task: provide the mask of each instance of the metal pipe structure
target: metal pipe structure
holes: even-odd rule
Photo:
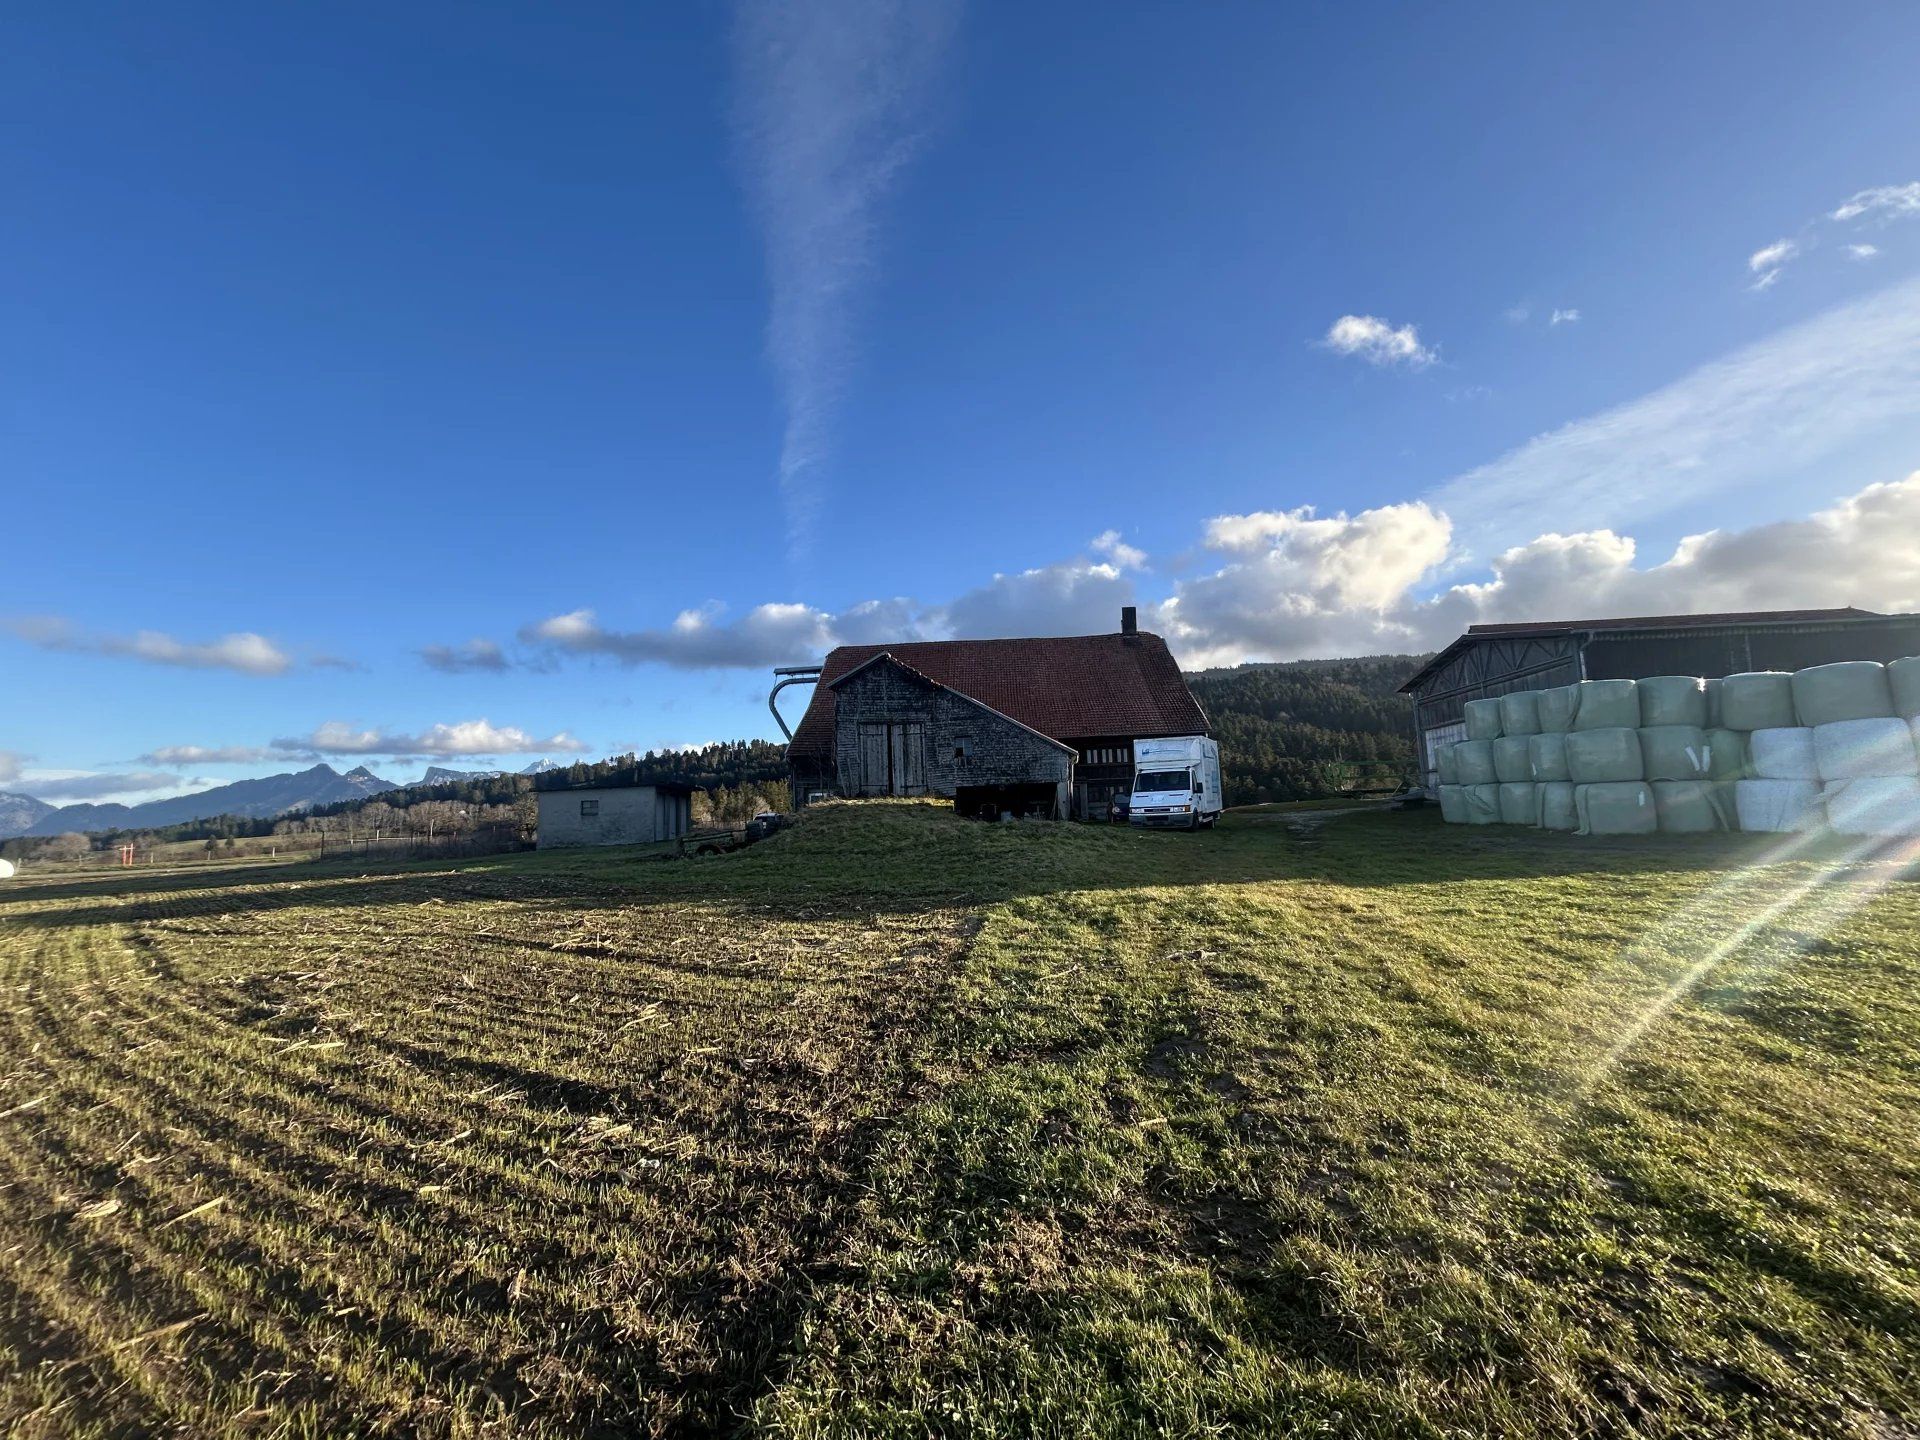
[[[776,701],[780,691],[792,685],[818,683],[823,667],[817,666],[776,667],[773,673],[779,678],[770,691],[768,699],[769,709],[790,745],[793,739],[793,732],[778,709]]]

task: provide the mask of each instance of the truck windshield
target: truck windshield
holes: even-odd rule
[[[1136,776],[1134,786],[1135,792],[1172,791],[1183,791],[1191,788],[1191,776],[1189,770],[1178,770],[1142,772]]]

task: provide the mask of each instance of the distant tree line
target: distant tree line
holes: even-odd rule
[[[1250,665],[1191,673],[1187,678],[1220,743],[1226,802],[1233,805],[1317,798],[1335,794],[1352,783],[1357,765],[1379,773],[1413,766],[1410,698],[1395,691],[1426,659],[1422,656],[1372,656],[1359,658]]]

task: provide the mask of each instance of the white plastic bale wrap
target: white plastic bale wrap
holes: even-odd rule
[[[1838,721],[1813,728],[1816,764],[1820,778],[1825,781],[1920,775],[1920,754],[1916,753],[1914,733],[1908,721],[1887,718]]]
[[[1457,763],[1454,744],[1440,746],[1436,756],[1436,764],[1438,783],[1442,787],[1459,784]]]
[[[1656,833],[1658,828],[1657,812],[1651,787],[1644,782],[1610,782],[1576,786],[1575,795],[1579,832],[1584,835],[1642,835]]]
[[[1503,783],[1498,786],[1501,821],[1506,824],[1531,826],[1537,823],[1537,787],[1531,782],[1518,783]]]
[[[1571,730],[1578,710],[1579,686],[1575,684],[1536,691],[1536,711],[1540,730],[1544,733],[1564,733]]]
[[[1748,754],[1748,736],[1743,732],[1722,728],[1715,728],[1704,732],[1710,755],[1709,777],[1715,780],[1731,781],[1749,777],[1750,772]]]
[[[1743,779],[1734,784],[1737,819],[1742,831],[1761,833],[1796,833],[1818,829],[1823,821],[1820,786],[1812,780]]]
[[[1457,782],[1465,787],[1496,783],[1497,777],[1493,757],[1492,742],[1484,740],[1461,741],[1453,747]]]
[[[1644,726],[1639,732],[1645,777],[1648,781],[1682,781],[1708,778],[1711,770],[1711,753],[1705,730],[1693,725]]]
[[[1571,779],[1567,761],[1567,735],[1560,733],[1544,732],[1528,737],[1529,756],[1533,777],[1536,782],[1563,782]]]
[[[1787,672],[1745,672],[1724,677],[1720,689],[1720,724],[1726,728],[1747,732],[1780,728],[1791,728],[1798,725],[1793,699],[1792,676]]]
[[[1794,671],[1791,683],[1799,726],[1814,727],[1848,720],[1893,717],[1893,700],[1884,664],[1870,661],[1842,661]]]
[[[1756,730],[1748,737],[1749,767],[1756,778],[1775,780],[1816,781],[1819,777],[1812,728],[1791,727]]]
[[[1492,783],[1461,786],[1461,790],[1466,807],[1466,823],[1477,825],[1497,824],[1500,820],[1499,785]]]
[[[1839,834],[1858,837],[1891,836],[1920,836],[1920,779],[1905,777],[1871,777],[1842,781],[1825,787],[1824,798],[1828,823]]]
[[[1887,676],[1896,715],[1910,719],[1920,718],[1920,657],[1910,657],[1893,661],[1887,667]]]
[[[1537,820],[1539,827],[1551,831],[1574,832],[1579,826],[1574,785],[1566,781],[1554,781],[1535,784],[1538,805]]]
[[[1540,732],[1540,725],[1537,704],[1538,691],[1524,690],[1509,693],[1499,697],[1502,734],[1506,736],[1525,736]]]
[[[1718,678],[1709,678],[1703,681],[1703,689],[1706,701],[1708,718],[1705,724],[1711,728],[1720,728],[1726,724],[1722,716],[1722,703],[1721,694],[1724,681]]]
[[[1638,728],[1640,721],[1635,682],[1629,678],[1580,682],[1576,688],[1576,707],[1572,728],[1575,732],[1617,728]]]
[[[1704,780],[1651,781],[1659,828],[1662,833],[1693,834],[1729,831],[1738,828],[1736,805],[1729,783]]]
[[[1645,776],[1638,728],[1615,727],[1607,729],[1573,732],[1566,737],[1566,749],[1569,778],[1578,785],[1641,781]]]
[[[1467,700],[1463,708],[1467,739],[1474,741],[1490,741],[1501,736],[1500,715],[1500,702],[1498,698]]]
[[[1689,726],[1705,728],[1709,722],[1705,682],[1697,677],[1660,676],[1640,679],[1636,684],[1640,713],[1638,724],[1642,727]]]
[[[1464,787],[1446,782],[1438,787],[1438,797],[1441,815],[1445,823],[1456,824],[1466,823],[1467,815],[1467,803],[1463,792]]]
[[[1491,742],[1497,780],[1503,784],[1531,782],[1534,778],[1530,759],[1530,736],[1504,736]]]

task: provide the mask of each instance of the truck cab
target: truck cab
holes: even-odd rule
[[[1195,830],[1212,825],[1223,807],[1218,741],[1202,736],[1140,739],[1134,742],[1135,770],[1129,804],[1129,824],[1143,828],[1173,828]]]

